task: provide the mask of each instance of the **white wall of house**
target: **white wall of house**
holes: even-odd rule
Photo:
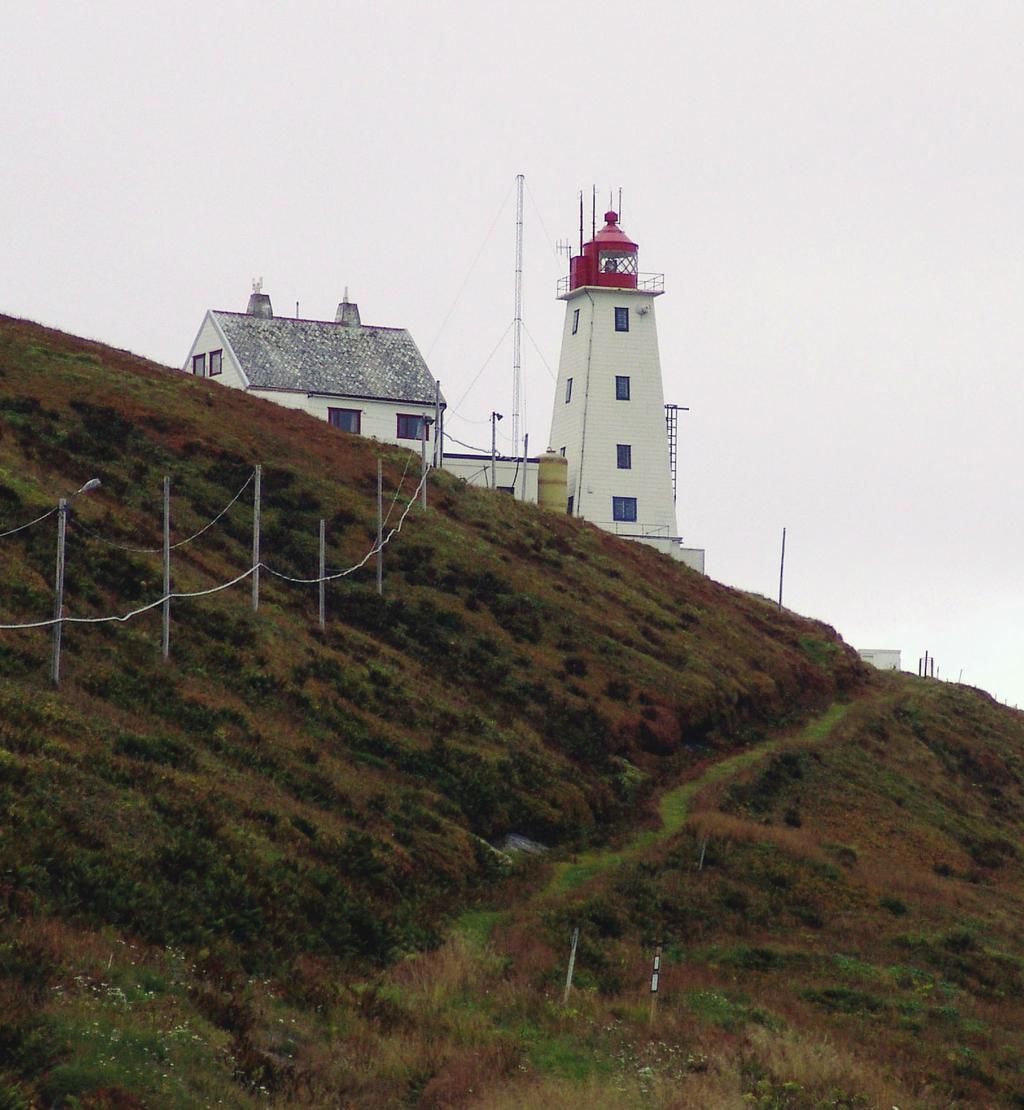
[[[434,418],[434,405],[320,394],[287,390],[253,389],[249,393],[291,408],[300,409],[321,420],[327,422],[330,409],[354,411],[359,414],[359,434],[419,451],[419,439],[398,438],[398,414]],[[432,455],[434,427],[428,428],[428,455]]]
[[[574,497],[574,513],[620,534],[668,537],[677,535],[665,423],[664,402],[654,307],[653,292],[587,287],[568,292],[550,441],[555,452],[564,449],[568,464],[569,495]],[[614,522],[612,498],[616,496],[637,498],[636,522]],[[615,331],[615,308],[629,309],[629,331]],[[629,377],[629,400],[616,398],[616,376]],[[630,469],[619,468],[617,446],[630,447]]]
[[[207,376],[220,384],[235,388],[247,389],[248,383],[238,363],[208,311],[182,369],[187,373],[194,373],[194,356],[204,355],[202,376]],[[221,350],[221,374],[210,376],[210,353]]]

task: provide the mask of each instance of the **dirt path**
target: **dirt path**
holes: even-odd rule
[[[852,705],[836,703],[797,733],[789,733],[726,758],[708,768],[702,775],[665,792],[659,799],[658,812],[661,819],[661,828],[644,830],[620,847],[613,849],[595,849],[580,853],[571,860],[557,862],[548,881],[532,898],[563,894],[579,887],[601,872],[635,859],[652,846],[673,836],[683,828],[689,818],[693,800],[704,790],[764,761],[775,752],[794,743],[817,744],[826,741]],[[486,941],[495,926],[505,915],[500,911],[476,909],[461,914],[455,930],[478,941]]]
[[[605,850],[598,849],[578,854],[574,860],[557,863],[551,878],[540,893],[551,894],[563,893],[578,887],[600,872],[637,857],[651,846],[669,838],[682,829],[688,819],[693,799],[705,789],[757,764],[781,748],[793,743],[820,743],[827,739],[851,706],[837,703],[795,735],[788,734],[731,756],[711,766],[700,776],[664,793],[659,800],[658,809],[662,824],[659,829],[645,830],[619,849]]]

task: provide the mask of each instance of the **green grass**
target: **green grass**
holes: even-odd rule
[[[723,782],[761,762],[786,745],[794,742],[819,743],[825,741],[849,710],[849,705],[837,703],[807,725],[795,736],[781,737],[724,759],[712,766],[697,778],[664,792],[659,799],[658,809],[661,825],[658,830],[647,830],[633,837],[624,848],[607,851],[595,850],[579,854],[573,861],[558,863],[546,889],[548,893],[563,894],[585,884],[601,873],[637,857],[656,844],[670,838],[681,830],[689,819],[691,804],[696,795],[710,786]]]
[[[0,1088],[30,1105],[194,1106],[456,1104],[469,1091],[519,1107],[590,1104],[597,1091],[622,1105],[714,1105],[715,1083],[764,1105],[1017,1106],[1024,1098],[1018,1034],[1024,1020],[1021,949],[1024,735],[1020,717],[965,689],[869,673],[828,627],[728,589],[587,525],[469,487],[442,472],[432,478],[428,513],[413,512],[385,558],[385,597],[376,597],[372,568],[329,587],[327,629],[317,627],[314,591],[266,579],[258,614],[243,587],[175,608],[170,662],[160,659],[158,614],[115,628],[68,628],[61,690],[49,687],[46,633],[5,634],[0,645],[0,871],[7,916],[0,916]],[[196,531],[233,496],[257,461],[264,465],[265,551],[275,567],[302,578],[315,568],[318,519],[327,518],[330,565],[351,565],[374,534],[377,454],[390,492],[400,484],[408,453],[339,434],[307,417],[36,326],[0,318],[0,519],[17,525],[96,472],[104,487],[76,504],[77,521],[120,544],[159,545],[162,476],[173,478],[175,536]],[[71,527],[67,605],[76,616],[117,611],[159,592],[159,558],[120,554]],[[0,545],[0,620],[49,612],[54,534],[49,525]],[[229,578],[249,560],[251,513],[245,497],[201,541],[175,551],[175,584],[198,590]],[[509,868],[490,847],[512,831],[544,842],[551,853],[527,868]],[[665,942],[665,974],[653,1031],[648,1023],[650,957]],[[581,927],[574,996],[561,1007],[568,937]],[[710,828],[705,867],[695,865]]]

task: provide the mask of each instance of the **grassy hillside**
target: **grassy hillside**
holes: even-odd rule
[[[0,631],[0,1107],[257,1105],[430,1106],[680,1105],[789,1107],[1024,1104],[1021,1022],[1021,719],[966,688],[868,674],[830,629],[709,581],[648,550],[436,473],[426,513],[415,506],[386,550],[384,599],[376,597],[372,564],[329,585],[327,628],[317,626],[316,589],[262,574],[260,611],[252,612],[248,580],[211,596],[174,602],[170,662],[161,660],[159,610],[125,623],[67,626],[61,689],[49,685],[49,630]],[[316,574],[318,520],[327,519],[329,569],[355,565],[373,544],[377,456],[394,524],[413,493],[418,460],[271,405],[57,332],[0,317],[0,532],[36,517],[95,475],[102,490],[76,499],[68,533],[66,615],[119,615],[161,596],[160,556],[124,549],[160,546],[162,477],[172,477],[174,542],[201,530],[263,466],[263,560],[277,572],[305,579]],[[0,624],[36,620],[51,614],[55,519],[0,541]],[[174,551],[174,589],[199,591],[236,578],[251,562],[251,486],[210,530]],[[653,1023],[645,990],[653,944],[664,944],[665,977]],[[510,832],[541,840],[551,852],[525,861],[494,850]],[[569,933],[582,930],[574,994],[561,1006]]]

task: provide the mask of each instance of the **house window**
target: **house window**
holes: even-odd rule
[[[569,496],[567,502],[567,515],[573,515],[574,501],[574,496]]]
[[[571,400],[573,379],[569,377],[566,382],[565,399],[565,403],[569,404]]]
[[[327,411],[328,422],[331,426],[350,433],[359,434],[361,430],[361,410],[346,409],[329,407]]]
[[[397,429],[396,438],[401,439],[410,439],[419,441],[424,438],[429,439],[429,425],[426,426],[426,433],[424,437],[424,419],[423,415],[404,414],[398,413],[397,418]]]
[[[637,518],[637,499],[634,497],[612,497],[613,521],[636,522]]]
[[[209,376],[216,376],[222,374],[222,350],[216,350],[209,353]]]
[[[572,331],[573,335],[577,334],[579,321],[580,309],[575,309],[573,314]]]
[[[627,444],[616,444],[617,456],[617,469],[631,469],[631,445]]]
[[[499,485],[495,488],[499,492],[503,492],[514,496],[515,492],[515,488],[512,486],[508,486]]]
[[[617,375],[615,379],[615,394],[616,400],[630,400],[630,376]]]
[[[616,332],[629,332],[629,311],[628,307],[617,307],[614,309],[615,329]]]
[[[192,363],[192,371],[195,376],[206,376],[206,353],[193,356]]]

